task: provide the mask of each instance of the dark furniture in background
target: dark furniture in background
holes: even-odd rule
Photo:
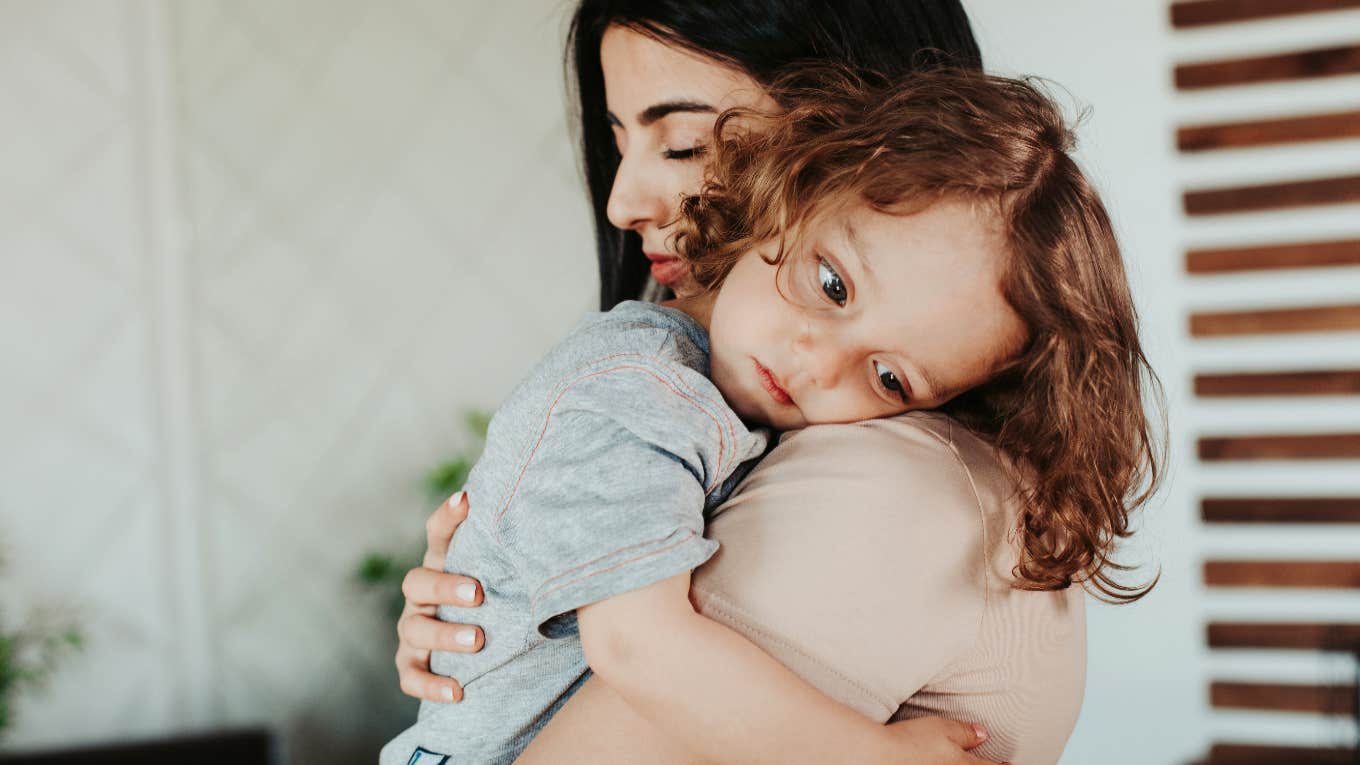
[[[273,741],[268,731],[261,729],[225,732],[66,750],[0,755],[0,765],[275,765]]]

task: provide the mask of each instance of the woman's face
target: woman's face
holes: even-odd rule
[[[692,282],[689,271],[676,254],[671,236],[682,197],[698,192],[703,178],[706,149],[718,114],[729,107],[770,107],[774,104],[762,88],[750,76],[626,28],[614,26],[605,30],[600,49],[609,118],[621,160],[607,206],[607,217],[615,227],[639,233],[643,251],[651,262],[651,274],[658,282],[683,293]]]

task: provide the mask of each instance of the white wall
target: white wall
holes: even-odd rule
[[[156,299],[163,286],[151,239],[147,183],[148,85],[144,17],[129,5],[28,4],[0,6],[0,164],[0,356],[4,357],[0,418],[0,538],[8,564],[2,580],[7,626],[23,623],[27,607],[46,606],[58,615],[78,614],[90,638],[89,651],[64,667],[52,695],[23,706],[16,742],[154,732],[184,722],[178,711],[187,698],[185,654],[177,636],[185,600],[177,554],[178,527],[169,488],[162,391],[168,386],[163,318]]]
[[[63,745],[229,724],[268,724],[285,730],[290,761],[370,761],[378,744],[408,722],[415,706],[395,693],[393,628],[381,600],[353,583],[364,552],[408,548],[422,540],[424,474],[463,444],[462,408],[494,406],[534,359],[595,301],[594,261],[586,206],[565,125],[561,76],[562,5],[552,0],[433,3],[44,0],[0,5],[0,318],[5,373],[0,381],[0,533],[10,555],[2,599],[11,624],[31,602],[77,613],[89,637],[89,650],[64,664],[50,692],[25,698],[10,747]]]

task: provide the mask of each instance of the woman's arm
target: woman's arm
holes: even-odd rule
[[[402,587],[406,602],[397,626],[399,644],[395,659],[402,691],[409,696],[435,702],[453,702],[462,700],[463,689],[456,679],[439,676],[430,672],[430,655],[433,650],[467,653],[479,652],[486,641],[479,626],[441,622],[435,616],[437,605],[473,607],[482,604],[483,592],[480,582],[470,577],[447,573],[442,570],[449,546],[458,527],[467,516],[469,507],[466,493],[459,491],[439,506],[426,522],[427,548],[422,566],[409,570]]]

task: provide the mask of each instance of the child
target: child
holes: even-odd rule
[[[631,301],[582,321],[513,392],[491,422],[485,453],[467,481],[474,508],[454,538],[448,558],[480,577],[487,597],[475,616],[487,633],[486,648],[474,655],[434,654],[433,670],[459,678],[466,694],[459,704],[422,704],[418,722],[383,748],[383,765],[450,765],[511,762],[592,670],[654,724],[682,739],[739,723],[755,742],[796,740],[808,760],[893,761],[892,731],[832,702],[734,632],[695,613],[688,599],[689,573],[718,547],[703,537],[704,514],[719,505],[770,442],[764,424],[780,430],[890,416],[913,409],[947,407],[961,421],[993,439],[1029,475],[1017,578],[1033,589],[1063,589],[1077,580],[1119,599],[1138,596],[1107,577],[1108,554],[1142,496],[1127,499],[1153,462],[1139,391],[1143,360],[1120,258],[1103,207],[1065,151],[1069,138],[1056,107],[1027,83],[962,72],[934,72],[897,84],[868,81],[839,70],[815,69],[783,79],[773,90],[785,111],[740,131],[732,113],[720,119],[710,178],[701,195],[685,202],[680,244],[703,291],[659,306]],[[920,317],[911,297],[926,290],[952,298],[950,316]],[[464,622],[463,609],[443,607],[439,618]]]

